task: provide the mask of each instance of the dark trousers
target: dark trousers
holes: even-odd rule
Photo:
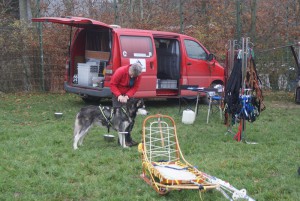
[[[122,103],[118,101],[118,99],[114,94],[112,97],[112,104],[113,108],[120,107],[126,107],[126,103]],[[130,142],[132,141],[131,134],[131,130],[133,129],[134,123],[134,119],[133,121],[129,127],[128,130],[128,134],[125,135],[125,140],[126,142]]]

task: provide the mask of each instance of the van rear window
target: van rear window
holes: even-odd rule
[[[122,36],[120,37],[121,45],[122,56],[128,58],[135,58],[148,57],[152,57],[153,53],[153,48],[152,41],[150,37],[138,36]]]

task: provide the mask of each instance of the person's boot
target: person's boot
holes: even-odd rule
[[[125,138],[125,145],[129,147],[136,146],[138,145],[138,142],[136,142],[133,140],[132,139],[130,133],[129,131]]]
[[[139,143],[135,141],[132,140],[132,146],[137,146]]]

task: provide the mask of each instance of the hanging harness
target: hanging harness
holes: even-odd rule
[[[261,112],[261,111],[265,110],[265,106],[263,102],[263,96],[262,91],[259,85],[260,81],[259,77],[258,77],[256,68],[254,60],[252,56],[248,61],[248,67],[246,71],[246,75],[245,80],[246,88],[252,90],[254,96],[243,95],[241,96],[244,92],[240,91],[242,87],[243,80],[242,75],[242,61],[238,55],[234,62],[234,66],[226,86],[224,103],[225,101],[225,112],[231,114],[232,114],[232,118],[236,118],[248,120],[250,122],[254,122]]]
[[[249,63],[249,67],[247,70],[246,80],[245,80],[247,88],[249,88],[253,90],[256,100],[252,101],[253,105],[257,107],[259,113],[264,110],[266,108],[263,102],[263,96],[262,91],[259,85],[260,83],[261,85],[261,81],[258,76],[255,64],[253,57],[251,57],[248,62]]]

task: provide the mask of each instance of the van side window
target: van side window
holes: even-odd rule
[[[131,58],[152,57],[153,53],[153,48],[152,41],[150,37],[138,36],[120,36],[121,48],[121,53],[123,57],[130,58]]]
[[[197,59],[206,60],[207,58],[207,54],[204,50],[197,42],[190,40],[184,40],[185,46],[187,53],[188,57],[195,59]]]

